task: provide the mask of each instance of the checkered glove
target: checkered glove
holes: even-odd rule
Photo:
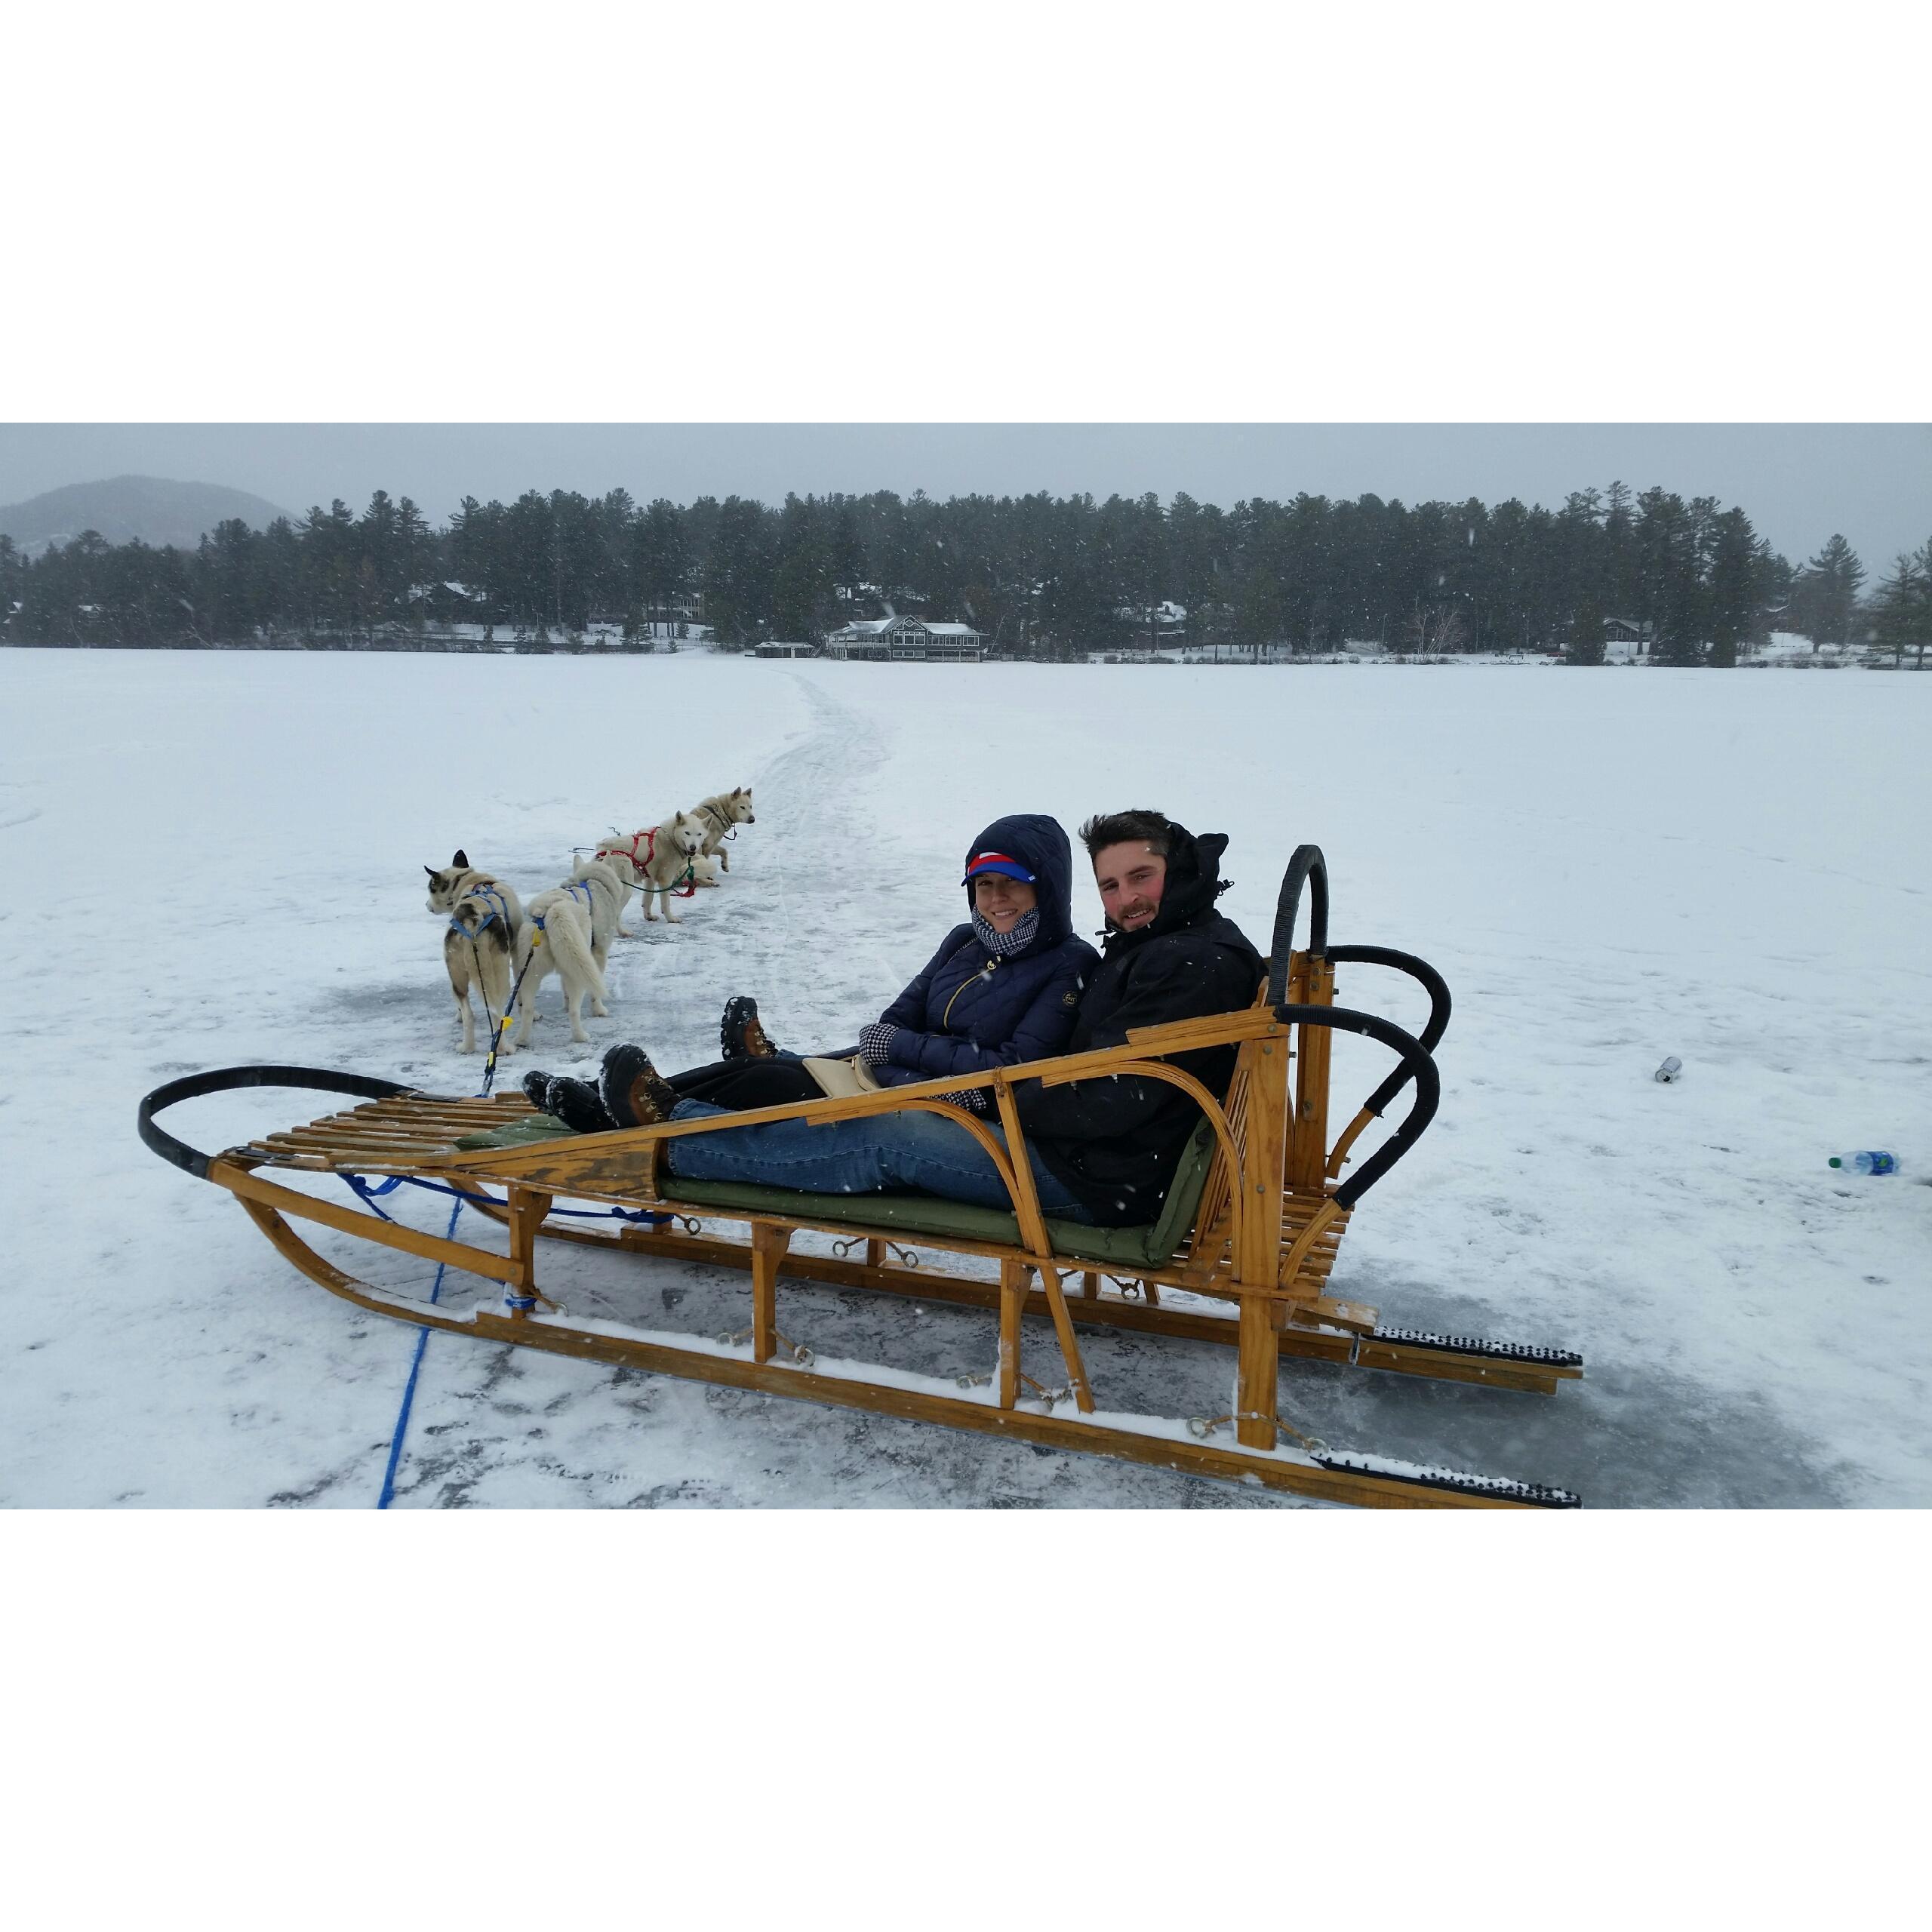
[[[987,1090],[981,1088],[955,1091],[938,1096],[942,1101],[978,1115],[986,1113],[989,1109],[989,1095]]]
[[[859,1041],[859,1053],[869,1065],[875,1066],[889,1063],[891,1045],[895,1036],[903,1029],[894,1025],[880,1022],[869,1023],[862,1029]]]

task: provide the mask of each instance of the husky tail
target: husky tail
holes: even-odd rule
[[[608,885],[614,900],[605,931],[592,935],[598,940],[600,957],[607,953],[611,935],[629,936],[622,927],[622,919],[633,894],[644,881],[642,873],[637,869],[632,858],[620,851],[595,857],[573,860],[573,878],[577,882],[589,882],[594,889],[598,878],[601,878]]]
[[[565,1007],[574,1040],[581,1043],[588,1038],[583,1029],[580,1006],[584,994],[589,994],[594,1013],[606,1014],[607,987],[592,948],[590,918],[574,906],[560,906],[549,916],[545,940],[554,950],[554,963],[561,978]]]
[[[601,1004],[608,997],[608,988],[590,948],[588,917],[565,912],[563,916],[551,915],[546,934],[546,943],[554,948],[558,968],[568,986],[573,983],[592,995]]]

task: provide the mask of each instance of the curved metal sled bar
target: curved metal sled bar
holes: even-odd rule
[[[190,1146],[158,1127],[154,1116],[179,1103],[221,1092],[263,1087],[307,1088],[375,1100],[414,1091],[403,1084],[375,1077],[303,1066],[275,1064],[217,1069],[173,1080],[146,1095],[138,1106],[137,1128],[142,1142],[162,1158],[199,1179],[208,1180],[212,1156]]]
[[[1444,1035],[1452,1009],[1451,997],[1445,980],[1436,969],[1417,955],[1392,948],[1367,945],[1352,945],[1331,947],[1324,955],[1331,964],[1359,963],[1383,966],[1404,973],[1423,986],[1430,999],[1430,1016],[1416,1038],[1424,1051],[1432,1054]]]
[[[1422,985],[1430,999],[1430,1014],[1418,1038],[1421,1048],[1432,1056],[1445,1033],[1451,1011],[1451,998],[1445,980],[1433,967],[1415,955],[1393,949],[1371,946],[1346,946],[1331,948],[1326,955],[1331,964],[1359,963],[1383,966],[1404,973]],[[1410,1077],[1406,1066],[1398,1067],[1364,1103],[1363,1112],[1377,1118]]]
[[[1287,977],[1301,892],[1304,882],[1311,885],[1309,953],[1319,958],[1327,951],[1328,889],[1325,862],[1319,847],[1308,843],[1297,848],[1286,869],[1278,895],[1269,955],[1267,996],[1269,1004],[1278,1005],[1286,998]]]
[[[1401,1055],[1397,1084],[1414,1079],[1417,1091],[1410,1112],[1391,1137],[1331,1198],[1337,1208],[1348,1209],[1413,1147],[1433,1117],[1439,1102],[1440,1078],[1433,1060],[1413,1036],[1378,1016],[1346,1008],[1283,1003],[1275,1008],[1275,1018],[1284,1023],[1331,1027],[1364,1035]]]

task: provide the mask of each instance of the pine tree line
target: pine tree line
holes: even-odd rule
[[[696,611],[723,641],[746,646],[770,636],[808,640],[886,605],[971,621],[998,649],[1017,656],[1064,657],[1140,641],[1318,651],[1349,640],[1377,640],[1398,652],[1564,648],[1574,662],[1601,661],[1605,619],[1619,617],[1647,628],[1657,662],[1726,665],[1774,628],[1801,630],[1820,643],[1850,641],[1868,616],[1900,650],[1925,642],[1932,547],[1900,560],[1869,614],[1858,603],[1864,569],[1841,535],[1798,570],[1758,538],[1742,509],[1617,483],[1571,494],[1561,508],[1298,496],[1287,503],[1245,499],[1228,511],[1187,497],[968,497],[789,496],[779,509],[740,497],[637,504],[627,493],[528,492],[509,504],[466,497],[446,527],[432,530],[415,503],[378,491],[360,517],[341,501],[256,531],[238,520],[222,523],[192,552],[83,536],[29,559],[0,537],[0,637],[19,643],[167,645],[405,641],[454,617],[485,623],[508,638],[611,623],[633,636]]]

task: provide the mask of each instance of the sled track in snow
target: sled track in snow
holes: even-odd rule
[[[841,881],[869,848],[855,798],[863,780],[884,764],[886,753],[876,732],[854,712],[803,678],[790,674],[808,709],[806,736],[749,777],[758,818],[730,845],[733,867],[718,885],[675,903],[684,924],[646,921],[635,903],[626,915],[631,938],[613,946],[609,971],[615,1038],[636,1039],[667,1066],[694,1065],[716,1057],[718,1020],[724,998],[735,992],[754,995],[782,1044],[801,1047],[837,1047],[897,987],[859,986],[845,958],[826,958],[824,900],[841,891]],[[744,782],[740,774],[724,773],[718,783]],[[850,980],[857,999],[852,1005],[844,989]]]

